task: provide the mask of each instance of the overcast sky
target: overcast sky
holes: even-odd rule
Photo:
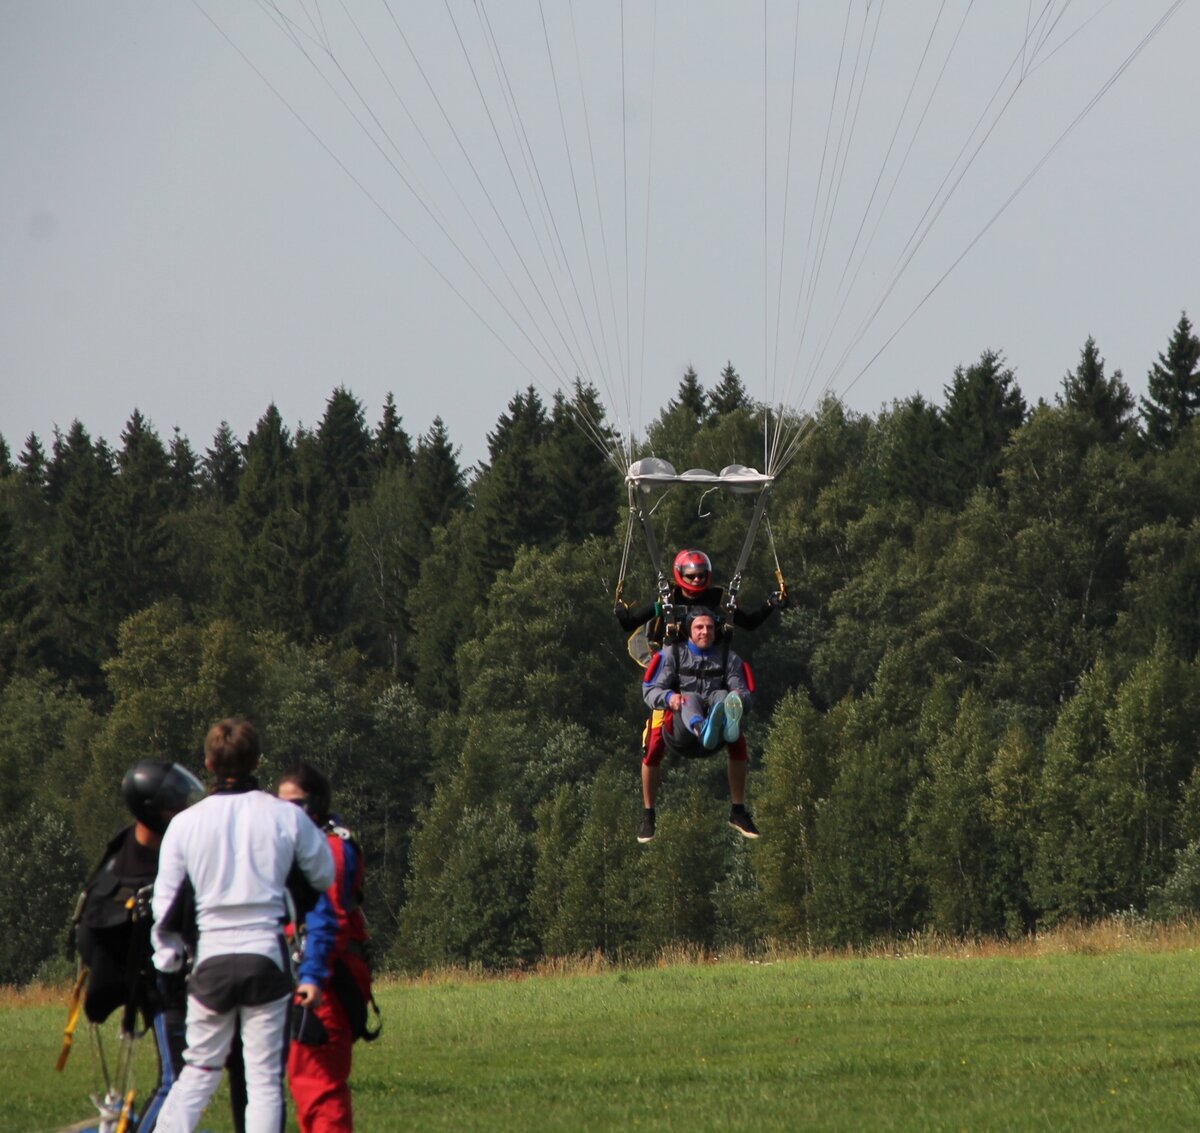
[[[731,360],[754,397],[809,408],[825,386],[862,412],[919,391],[939,402],[955,367],[1001,349],[1029,400],[1052,399],[1089,333],[1138,394],[1183,309],[1200,313],[1199,2],[1184,0],[1167,26],[1119,73],[1171,0],[828,2],[793,35],[796,3],[662,0],[629,4],[622,38],[617,0],[538,4],[355,0],[256,5],[246,0],[0,0],[0,431],[16,454],[32,430],[45,442],[76,419],[114,445],[135,407],[168,439],[176,426],[203,452],[223,419],[243,438],[272,401],[290,427],[316,425],[335,386],[349,387],[374,425],[389,390],[414,437],[440,414],[468,464],[484,455],[486,434],[514,392],[534,382],[547,396],[578,374],[597,385],[613,420],[637,430],[665,404],[690,363],[709,386]],[[1055,141],[1114,75],[1117,81],[1058,145]],[[1049,159],[1009,205],[1006,201],[1049,152]]]

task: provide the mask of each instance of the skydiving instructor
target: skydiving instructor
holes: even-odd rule
[[[182,934],[193,904],[198,940],[188,990],[185,1066],[161,1110],[156,1133],[193,1133],[220,1082],[235,1028],[240,1023],[247,1087],[246,1133],[281,1133],[285,1112],[284,1082],[290,1001],[315,1007],[320,1001],[321,987],[307,982],[294,989],[284,928],[288,920],[286,896],[289,875],[296,867],[311,888],[322,893],[334,882],[334,862],[326,837],[301,809],[260,789],[254,775],[261,752],[257,732],[247,720],[231,717],[212,726],[205,740],[205,763],[215,780],[211,794],[172,821],[163,839],[153,900],[154,966],[163,973],[178,971],[185,961]]]

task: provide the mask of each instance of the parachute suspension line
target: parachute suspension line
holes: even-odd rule
[[[851,352],[864,337],[868,328],[880,311],[994,131],[1021,87],[1020,76],[989,122],[988,115],[1002,93],[1010,75],[1017,69],[1022,54],[1019,50],[1002,77],[951,164],[922,215],[918,220],[874,305],[861,321],[831,372],[826,386],[831,386],[842,372]],[[971,149],[972,141],[982,128],[983,134]],[[1042,22],[1046,9],[1044,9],[1035,26]]]
[[[506,105],[529,180],[537,189],[535,195],[557,262],[568,276],[593,353],[601,370],[601,382],[612,401],[611,389],[608,385],[595,340],[591,333],[591,322],[584,313],[584,306],[549,200],[512,86],[502,53],[483,4],[479,2],[477,6],[485,38],[489,43],[498,82],[506,96]],[[604,452],[621,476],[632,459],[628,454],[633,444],[618,444],[623,460],[612,454],[612,443],[597,421],[588,413],[577,396],[576,404],[590,424],[590,430],[585,430],[594,444]],[[573,323],[567,313],[561,292],[555,282],[555,289],[573,338],[578,342]],[[543,251],[543,264],[553,280],[554,274]],[[524,204],[524,197],[514,176],[514,184]],[[497,139],[503,150],[503,142]]]
[[[1034,74],[1113,4],[1117,0],[1107,0],[1104,4],[1087,18],[1044,56],[1026,69],[1025,76],[1029,77]]]
[[[980,240],[1034,178],[1062,143],[1088,115],[1132,63],[1175,15],[1186,0],[1173,0],[1164,13],[1124,59],[1077,115],[1059,135],[1029,172],[1004,201],[959,255],[942,274],[845,388],[847,392],[861,378]]]
[[[829,237],[837,210],[836,202],[851,144],[856,115],[851,119],[850,109],[855,100],[855,91],[859,84],[859,69],[867,33],[870,8],[869,3],[864,10],[864,18],[858,34],[845,102],[841,108],[841,115],[828,183],[825,187],[814,255],[811,244],[806,251],[807,270],[798,296],[793,318],[793,332],[799,324],[799,340],[801,349],[806,338]],[[848,32],[850,14],[848,10],[846,27]],[[839,77],[843,64],[839,58]],[[802,306],[804,310],[803,320],[800,316]],[[837,97],[837,82],[833,98]],[[843,53],[846,42],[844,32]]]
[[[623,591],[627,573],[632,541],[634,525],[637,515],[637,510],[634,503],[633,495],[636,490],[631,484],[629,491],[630,500],[624,541],[620,563],[618,580],[615,593],[615,602],[619,604],[623,602]]]
[[[864,63],[863,52],[870,24],[871,4],[868,0],[864,9],[862,25],[859,31],[832,159],[828,182],[824,178],[824,170],[838,104],[838,98],[850,29],[850,11],[848,7],[824,141],[821,168],[814,196],[814,205],[804,259],[805,264],[792,321],[793,334],[800,327],[796,354],[798,358],[806,339],[834,220],[838,212],[838,201],[847,163],[852,149],[862,97],[866,84],[866,72],[873,54],[882,12],[882,3],[878,8]],[[816,233],[816,252],[813,251],[813,223],[819,211],[821,219]],[[800,399],[806,399],[814,378],[811,372]],[[794,362],[788,384],[789,392],[797,369]]]
[[[417,201],[426,211],[465,260],[465,255],[447,231],[448,221],[437,207],[435,195],[429,192],[410,168],[407,174],[401,173],[382,145],[297,38],[299,34],[317,44],[372,122],[398,161],[404,161],[401,149],[336,56],[322,20],[322,35],[307,35],[279,8],[277,0],[257,0],[261,9],[276,15],[278,24],[367,138],[381,154]],[[428,151],[503,273],[503,267],[419,126],[366,37],[343,3],[347,18],[392,92],[412,127],[425,143]],[[315,20],[301,5],[316,32]],[[506,276],[506,280],[512,289],[512,281]],[[447,122],[453,134],[453,125]]]
[[[458,202],[463,214],[491,256],[492,260],[528,318],[537,330],[547,351],[555,356],[555,365],[560,369],[564,368],[542,329],[542,325],[526,303],[491,241],[482,229],[474,212],[467,203],[442,162],[437,152],[420,126],[370,42],[342,0],[342,6],[347,18],[411,126],[423,143],[427,152]],[[389,6],[384,4],[399,35],[457,144],[459,151],[465,160],[522,269],[569,358],[582,370],[582,350],[576,338],[573,348],[561,331],[561,324],[547,304],[543,291],[534,278],[528,264],[503,217],[496,206],[494,198],[463,143],[457,130],[447,114],[441,101],[416,57],[408,40]],[[401,150],[345,70],[330,50],[330,58],[348,86],[355,94],[399,160],[403,160]],[[421,191],[413,195],[429,203],[427,211],[436,210],[436,195],[424,187],[414,173],[410,175]],[[509,171],[536,241],[537,233],[530,218],[524,196],[510,166]],[[487,104],[460,34],[459,43],[468,64],[487,112]],[[488,116],[506,164],[509,158],[488,111]],[[545,253],[538,239],[537,245],[545,263]],[[560,306],[565,310],[560,293],[558,297]],[[442,217],[444,225],[450,223]],[[573,330],[568,320],[568,328]]]
[[[654,127],[656,104],[655,93],[657,52],[658,0],[652,0],[651,64],[649,96],[648,133],[642,263],[643,267],[639,357],[637,374],[639,394],[636,405],[632,407],[636,414],[633,420],[642,420],[643,405],[640,392],[644,386],[649,269],[650,234],[651,222]],[[632,459],[632,422],[630,424],[630,456]]]
[[[588,271],[588,280],[591,290],[591,302],[597,316],[602,354],[603,375],[602,379],[611,401],[611,391],[607,375],[612,372],[608,339],[600,313],[600,305],[593,262],[584,219],[576,171],[563,109],[562,96],[542,0],[538,0],[538,8],[542,26],[547,59],[550,69],[564,152],[566,156],[571,181],[576,213]]]
[[[790,210],[792,151],[795,130],[796,86],[798,69],[800,0],[795,0],[794,13],[787,139],[785,148],[784,177],[776,293],[773,308],[766,300],[767,285],[764,281],[764,337],[767,337],[768,312],[773,309],[775,325],[774,344],[769,363],[764,365],[764,371],[768,379],[767,403],[774,403],[778,364],[783,286],[783,270],[787,245],[788,217]],[[768,86],[767,61],[768,30],[767,25],[767,0],[764,0],[764,153],[764,277],[766,272],[766,249],[770,244],[767,226],[766,189],[769,182],[767,168],[769,147],[766,127]],[[764,467],[769,467],[770,460],[764,454]],[[782,426],[777,419],[777,429]]]
[[[1014,58],[945,174],[911,233],[874,304],[862,319],[831,373],[829,380],[830,385],[840,376],[850,353],[859,343],[893,291],[985,145],[1019,90],[1020,82],[1010,92],[956,174],[956,168],[970,148],[973,138],[984,124],[990,109],[1002,92],[1005,83],[1018,62]]]
[[[588,156],[596,207],[596,213],[604,265],[604,277],[607,284],[608,297],[613,323],[617,371],[623,375],[623,385],[628,395],[628,334],[626,330],[625,361],[622,365],[621,334],[621,325],[617,314],[615,290],[602,201],[586,90],[583,81],[583,69],[574,10],[574,0],[568,0],[567,8],[570,19],[583,117],[588,149]],[[623,61],[623,17],[622,13],[622,79],[624,74]]]
[[[860,37],[850,88],[854,106],[847,133],[844,118],[842,129],[845,139],[844,147],[839,137],[839,160],[836,171],[836,184],[826,203],[828,215],[824,224],[816,268],[814,272],[805,323],[807,332],[812,305],[815,298],[817,282],[824,268],[834,219],[837,214],[846,169],[856,137],[862,102],[867,86],[867,80],[877,41],[883,8],[882,2],[879,7],[865,58],[860,69],[859,62],[867,29],[865,20]],[[848,114],[850,102],[848,98],[846,109]],[[857,95],[853,94],[857,81]]]
[[[839,294],[842,298],[837,310],[821,342],[812,367],[812,373],[818,373],[840,322],[892,196],[925,117],[923,112],[900,166],[882,205],[877,213],[875,224],[865,243],[859,261],[847,286],[846,280],[879,190],[930,52],[948,0],[942,0],[933,22],[922,53],[897,117],[889,143],[881,161],[875,180],[859,221],[852,244],[843,264],[842,273],[834,290],[835,300]],[[949,53],[938,77],[939,84],[949,58]]]
[[[583,305],[548,198],[545,187],[500,48],[485,7],[479,2],[476,9],[498,83],[504,96],[505,106],[527,177],[537,204],[542,226],[554,257],[555,268],[551,266],[535,226],[529,222],[542,255],[543,264],[554,288],[565,320],[570,328],[572,337],[578,343],[578,337],[560,286],[558,276],[565,273],[571,283],[577,308],[582,315]],[[523,191],[514,176],[514,187],[529,219],[529,212]],[[594,339],[589,336],[592,353],[600,369],[599,353]],[[503,152],[504,145],[497,135],[497,140]],[[589,376],[586,368],[581,367],[581,372]],[[585,316],[585,331],[590,329]]]
[[[624,369],[625,405],[630,406],[632,399],[631,383],[632,379],[631,363],[632,343],[630,282],[629,195],[627,101],[625,22],[625,7],[623,0],[619,6],[620,40],[621,133],[622,137],[622,215],[624,299],[624,340],[625,348]]]
[[[877,315],[927,236],[930,229],[945,207],[1007,109],[1024,79],[1046,61],[1046,48],[1065,15],[1070,0],[1066,0],[1062,7],[1055,9],[1053,2],[1049,0],[1034,18],[1030,11],[1026,35],[1012,65],[1000,82],[950,167],[922,216],[915,227],[898,259],[891,276],[869,314],[862,320],[824,386],[827,391],[844,369],[850,353],[861,341],[871,323]],[[877,214],[871,233],[853,270],[849,285],[844,288],[840,280],[838,290],[842,297],[833,323],[825,335],[815,363],[812,368],[814,374],[820,371],[837,325],[844,315],[848,300],[865,264],[866,251],[871,247],[887,206],[890,202],[944,75],[952,52],[960,37],[970,8],[968,7],[940,70],[935,84],[926,100],[917,125],[894,176],[883,205]],[[1014,89],[996,111],[992,109],[1014,69],[1018,76]],[[1064,40],[1053,47],[1049,54],[1053,55],[1081,31],[1082,26],[1071,32]],[[776,471],[787,461],[772,457],[767,466]],[[904,116],[903,110],[888,150],[890,156]],[[803,341],[797,349],[792,374],[793,379],[798,368]],[[854,253],[853,248],[842,274],[843,280],[850,269]],[[909,106],[917,80],[915,76],[908,96],[905,100],[905,108]],[[923,299],[896,331],[903,328],[923,303]],[[917,73],[924,67],[929,48],[928,41]],[[971,144],[982,129],[983,133],[972,151]],[[873,357],[854,380],[861,376],[873,362]],[[864,218],[859,228],[860,236],[868,215],[864,211]],[[1098,13],[1088,17],[1083,26],[1095,19]],[[790,445],[787,450],[794,453],[796,445]],[[775,445],[773,452],[778,455],[780,449]],[[805,390],[813,383],[811,375]],[[888,345],[895,338],[894,333],[888,340]],[[853,93],[854,83],[853,77],[850,86]],[[807,279],[815,279],[815,275],[807,275]],[[988,123],[989,114],[993,114],[992,120]],[[777,429],[782,430],[782,426],[777,422]],[[880,177],[884,174],[881,166]]]
[[[418,256],[445,284],[497,342],[532,379],[540,385],[538,376],[490,321],[453,281],[415,241],[382,203],[349,168],[282,93],[237,45],[198,0],[193,0],[193,4],[221,36],[274,95]],[[550,372],[556,372],[555,368],[524,330],[519,322],[446,229],[438,217],[421,198],[412,185],[354,113],[339,92],[329,84],[328,79],[304,49],[293,39],[297,47],[322,77],[340,103],[354,119],[418,203],[426,212],[467,267],[471,270]]]
[[[554,274],[549,265],[549,259],[529,209],[527,198],[512,167],[507,150],[490,110],[486,97],[458,26],[447,8],[465,62],[471,72],[474,83],[527,222],[556,296],[562,316],[561,320],[551,311],[544,294],[544,289],[539,286],[509,227],[504,220],[484,179],[478,169],[435,88],[395,15],[389,0],[385,0],[384,6],[407,52],[465,161],[517,259],[568,356],[581,373],[586,375],[588,371],[583,359],[584,353],[573,326],[566,314],[566,305]],[[493,245],[481,228],[472,210],[462,196],[443,164],[435,148],[430,142],[407,107],[386,70],[378,60],[367,39],[360,31],[360,38],[424,144],[426,151],[433,160],[461,207],[464,214],[491,255],[494,262],[513,291],[519,293]],[[521,300],[521,306],[531,321],[540,326],[532,311]],[[573,347],[566,339],[560,327],[565,323],[573,341]],[[556,373],[565,368],[556,356]]]
[[[501,310],[508,318],[515,329],[528,344],[544,365],[549,373],[559,375],[566,369],[560,362],[551,362],[543,351],[525,330],[522,321],[517,318],[512,311],[483,276],[477,265],[473,263],[447,229],[444,219],[438,215],[402,170],[397,167],[396,163],[387,153],[379,140],[366,125],[362,118],[349,105],[343,96],[330,81],[328,76],[300,41],[301,37],[316,45],[330,57],[331,63],[343,77],[349,89],[353,91],[361,103],[366,107],[366,101],[333,54],[327,36],[323,33],[310,33],[283,14],[275,3],[264,0],[259,0],[259,5],[283,32],[318,74],[337,100],[379,152],[416,201],[430,217],[449,244],[488,292]],[[282,93],[244,53],[217,22],[203,7],[198,0],[192,0],[195,5],[247,65],[284,105],[341,169],[423,260],[483,325],[497,342],[531,378],[538,385],[545,389],[545,385],[530,367],[527,361],[514,351],[508,340],[499,332],[495,326],[432,259],[428,254],[419,247],[406,230],[402,228],[388,210],[366,187],[362,182],[331,149]],[[584,430],[611,462],[616,470],[623,473],[625,466],[613,456],[607,437],[598,428],[590,432]],[[466,160],[471,164],[469,156],[458,135],[441,105],[423,69],[421,73],[431,94],[438,103],[449,128],[456,138]],[[420,65],[393,13],[385,0],[385,6],[405,45],[420,70]],[[383,125],[367,106],[367,111],[395,152],[399,155],[399,150]],[[404,105],[403,100],[384,71],[384,75],[417,132],[421,133],[414,118]],[[499,265],[499,261],[494,249],[482,234],[480,234]],[[368,49],[377,66],[384,70],[377,57],[367,44]],[[486,187],[482,185],[482,180],[476,171],[477,177],[495,211],[494,203],[486,192]],[[361,39],[366,39],[351,17],[351,22]],[[543,333],[542,339],[547,351],[554,353]],[[443,176],[454,187],[444,168],[438,163]],[[559,324],[551,313],[550,318],[552,324],[557,328]],[[532,316],[527,306],[521,302],[526,314]],[[305,9],[311,23],[316,27],[311,14]],[[422,135],[428,150],[434,149]],[[505,277],[513,290],[511,278],[506,273]],[[468,55],[467,64],[474,71]],[[484,101],[486,110],[486,97],[479,91]],[[513,178],[519,193],[521,187]],[[463,206],[470,219],[470,211]],[[528,267],[522,262],[528,276]],[[538,320],[533,319],[536,328]],[[580,417],[587,416],[585,411]],[[463,43],[460,34],[460,46]],[[568,346],[568,353],[572,352]],[[475,224],[476,230],[480,228]],[[510,165],[510,177],[512,172]]]
[[[810,416],[805,416],[801,422],[790,431],[788,441],[782,452],[774,458],[774,462],[768,470],[770,474],[777,475],[794,457],[803,443],[815,428],[815,420]]]
[[[459,144],[459,149],[475,177],[476,181],[484,195],[510,246],[555,330],[571,358],[577,371],[587,375],[589,372],[582,358],[583,352],[576,337],[576,353],[572,353],[559,326],[559,322],[547,304],[542,289],[535,279],[508,225],[496,205],[492,194],[461,141],[457,132],[443,110],[443,116]],[[464,60],[471,74],[472,80],[508,173],[531,229],[536,234],[526,201],[525,195],[517,178],[510,159],[508,149],[501,136],[478,73],[448,0],[444,0],[444,6],[453,28]],[[538,321],[520,296],[508,273],[493,251],[493,256],[502,274],[512,290],[517,293],[523,310],[533,323],[540,328]],[[564,317],[574,336],[573,326],[566,316],[566,307],[556,285],[555,289]],[[563,376],[568,368],[556,358],[552,372]],[[548,261],[543,250],[543,263],[551,277]],[[491,250],[491,243],[479,232],[486,246]],[[441,109],[442,104],[434,92],[435,100]],[[489,41],[492,47],[498,51],[494,41]],[[388,10],[390,14],[394,14],[389,6]],[[539,251],[542,246],[538,240]],[[481,23],[484,17],[480,14]],[[480,13],[481,6],[476,9]],[[423,78],[426,73],[422,70]],[[431,94],[434,89],[430,86]]]
[[[1030,23],[1032,16],[1033,0],[1028,0],[1026,17],[1025,38],[1025,44],[1028,43],[1030,32]],[[1025,46],[1023,44],[1021,70],[1022,74],[1026,74],[1026,69]]]
[[[813,197],[804,247],[800,283],[792,323],[792,333],[795,333],[800,307],[807,289],[815,236],[819,240],[816,224],[818,215],[821,211],[822,193],[829,153],[850,32],[852,4],[847,6],[834,81],[827,113],[820,161],[813,191]],[[788,173],[791,166],[790,158],[795,126],[794,64],[793,68],[792,111],[789,117],[788,159]],[[797,59],[799,47],[799,0],[797,0],[796,16],[793,34],[793,57]],[[783,429],[784,416],[782,410],[777,417],[777,429]],[[782,303],[781,299],[776,319],[778,340]],[[780,268],[781,290],[784,255],[781,251]],[[789,399],[785,396],[780,398],[781,410],[783,403]],[[803,346],[798,346],[796,351],[797,357]],[[790,378],[787,386],[790,391],[791,382]],[[774,462],[768,461],[768,469]],[[778,436],[773,447],[778,445]]]

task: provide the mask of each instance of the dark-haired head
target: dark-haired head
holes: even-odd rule
[[[327,777],[311,764],[303,762],[284,772],[279,779],[279,788],[289,784],[300,793],[291,793],[291,800],[303,806],[307,812],[318,824],[322,824],[328,820],[332,806],[331,785]]]

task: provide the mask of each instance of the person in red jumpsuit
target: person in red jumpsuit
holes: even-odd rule
[[[331,788],[328,779],[317,769],[303,762],[280,778],[278,796],[301,806],[326,833],[334,857],[335,880],[305,919],[299,981],[319,984],[323,994],[318,1007],[304,1009],[294,1030],[295,1039],[289,1050],[288,1075],[301,1133],[347,1133],[353,1129],[350,1079],[353,1041],[361,1034],[356,1023],[370,997],[370,969],[364,952],[368,933],[361,905],[363,888],[363,858],[357,843],[331,812]]]

